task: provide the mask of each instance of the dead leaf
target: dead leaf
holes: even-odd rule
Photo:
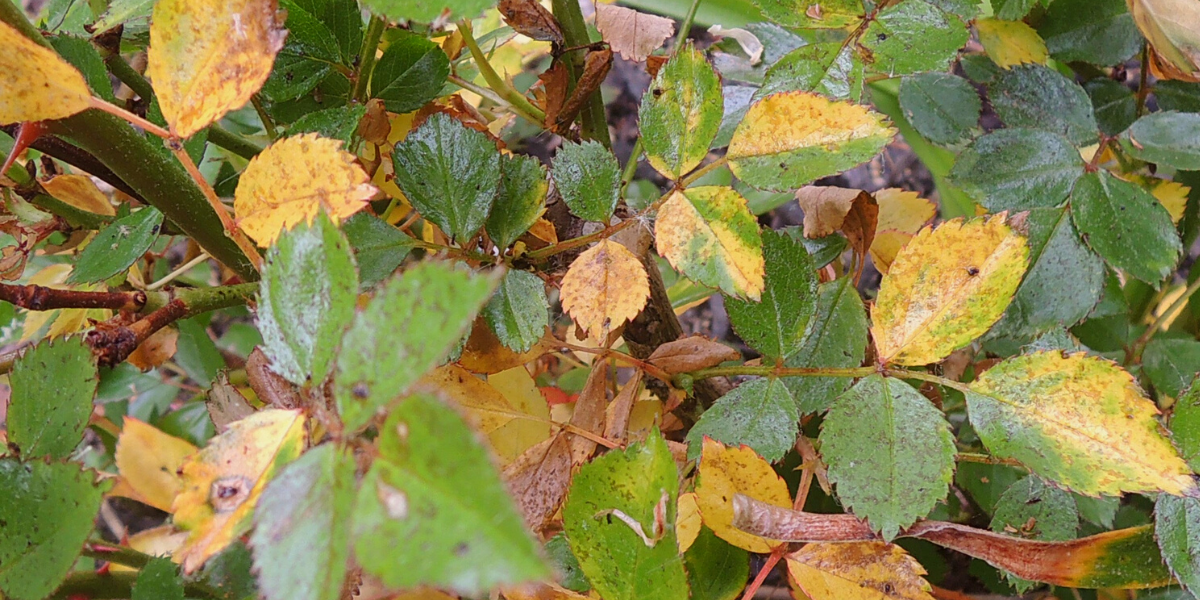
[[[551,42],[560,45],[564,43],[563,34],[556,19],[550,11],[545,8],[536,0],[501,0],[497,8],[507,24],[519,33],[536,40]]]
[[[796,191],[794,195],[804,213],[804,236],[813,239],[827,236],[842,228],[847,215],[858,198],[868,194],[861,190],[827,186],[806,186]]]
[[[131,353],[126,360],[142,371],[147,371],[160,365],[171,358],[176,353],[179,334],[178,330],[172,327],[163,327],[150,336]]]
[[[544,126],[559,135],[563,134],[558,125],[563,107],[566,102],[569,91],[569,73],[565,62],[555,60],[551,67],[539,75],[538,79],[542,83],[544,94],[541,104],[545,114]],[[568,125],[573,120],[573,116],[569,119],[565,119]]]
[[[723,362],[741,360],[740,352],[723,344],[698,335],[694,335],[660,345],[646,361],[672,375],[717,366]]]
[[[608,4],[596,4],[596,26],[602,37],[613,49],[627,59],[637,62],[643,61],[655,50],[662,46],[666,39],[674,34],[675,28],[673,19],[642,13],[635,10]]]
[[[501,593],[506,600],[590,600],[588,596],[566,589],[554,583],[531,583],[520,586],[502,588]]]
[[[246,368],[249,385],[263,404],[273,408],[292,409],[304,406],[304,401],[296,387],[270,368],[270,359],[265,356],[260,347],[255,347],[247,359]]]
[[[206,407],[218,433],[222,433],[228,429],[229,424],[250,416],[254,411],[240,391],[229,382],[228,373],[223,371],[218,374],[207,395]]]
[[[593,92],[597,91],[606,78],[611,67],[613,54],[607,47],[594,50],[590,50],[586,56],[583,71],[579,77],[574,88],[556,118],[555,123],[556,132],[569,132],[571,123],[589,100]]]
[[[642,370],[637,369],[608,406],[606,412],[604,438],[623,444],[628,435],[631,417],[635,404],[642,388],[641,384],[644,374]]]
[[[764,45],[753,33],[745,29],[737,28],[724,28],[720,25],[713,25],[706,32],[718,38],[727,37],[735,40],[750,59],[750,65],[756,65],[762,62],[762,57],[764,50]]]
[[[587,380],[577,399],[570,423],[578,429],[601,435],[605,428],[606,408],[608,404],[607,388],[608,378],[608,362],[601,360],[595,362]],[[578,465],[588,462],[597,449],[597,443],[578,435],[571,435],[571,454],[573,463]]]
[[[502,344],[481,316],[474,324],[458,363],[469,371],[481,374],[492,374],[526,364],[555,349],[555,342],[547,337],[540,340],[528,351],[518,354]]]
[[[520,366],[489,376],[487,382],[501,394],[513,410],[516,417],[499,429],[493,432],[489,437],[502,462],[506,463],[514,460],[529,448],[551,436],[551,428],[549,407],[531,375],[525,368]]]
[[[536,532],[542,530],[559,509],[569,487],[572,466],[571,447],[564,433],[560,433],[526,450],[504,469],[504,478],[515,501],[525,518],[527,525]]]
[[[388,139],[391,133],[391,124],[382,100],[376,99],[370,99],[365,106],[366,110],[357,127],[357,134],[365,141],[380,146],[388,144]]]

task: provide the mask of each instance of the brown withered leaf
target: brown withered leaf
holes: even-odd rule
[[[366,112],[358,124],[357,133],[363,140],[376,145],[386,145],[392,128],[382,100],[372,99],[366,103]]]
[[[262,352],[261,347],[256,347],[247,358],[246,369],[249,384],[262,403],[270,407],[282,409],[294,409],[304,406],[304,401],[296,387],[270,368],[270,359]]]
[[[855,285],[859,281],[867,255],[875,237],[878,222],[879,208],[877,203],[873,196],[864,193],[856,197],[842,225],[842,231],[846,236],[854,253],[856,264],[854,279]]]
[[[151,335],[130,354],[127,360],[140,370],[145,371],[158,366],[173,356],[176,352],[179,334],[178,330],[172,327],[164,327]]]
[[[667,61],[669,57],[663,56],[652,56],[647,56],[646,65],[646,72],[653,78],[657,77],[658,72]]]
[[[582,109],[591,94],[600,88],[611,68],[613,59],[613,51],[607,47],[589,51],[585,58],[584,69],[569,97],[564,104],[556,120],[556,127],[563,130],[569,129],[570,124]]]
[[[796,191],[794,195],[804,213],[804,236],[811,239],[827,236],[842,228],[845,219],[855,201],[862,195],[867,195],[865,191],[829,186],[806,186]]]
[[[541,530],[554,515],[565,497],[570,482],[572,465],[571,446],[564,433],[560,433],[527,449],[504,469],[504,478],[515,501],[530,528],[536,531]]]
[[[553,340],[543,339],[538,342],[528,351],[518,354],[502,344],[481,316],[474,323],[469,337],[458,362],[463,367],[475,373],[488,375],[498,373],[527,363],[555,349]]]
[[[222,433],[228,429],[229,425],[251,415],[255,412],[238,389],[230,383],[227,372],[222,371],[218,375],[207,395],[206,407],[218,433]]]
[[[501,0],[497,8],[507,24],[519,33],[536,40],[551,42],[560,45],[564,43],[564,37],[557,21],[551,12],[545,8],[536,0]]]
[[[628,59],[637,62],[644,61],[649,54],[659,48],[675,31],[674,21],[668,18],[642,13],[635,10],[608,4],[596,4],[596,25],[603,39],[617,52]]]
[[[723,362],[741,359],[741,354],[734,349],[699,335],[694,335],[660,345],[646,361],[672,375],[716,366]]]
[[[644,374],[642,370],[638,369],[633,374],[610,404],[606,412],[606,423],[604,433],[604,438],[622,443],[627,439],[630,417],[634,405],[638,399],[641,389],[641,384]]]
[[[594,362],[588,378],[578,397],[570,423],[578,429],[601,435],[605,428],[606,407],[608,403],[607,394],[607,385],[608,365],[606,361],[599,360]],[[577,465],[587,462],[596,451],[597,446],[595,442],[581,436],[572,434],[571,439],[571,452],[572,462]]]
[[[566,64],[556,60],[549,69],[542,73],[538,77],[544,89],[544,95],[541,102],[545,117],[544,126],[556,134],[563,135],[558,129],[559,119],[569,91],[569,73]],[[568,126],[574,117],[565,120]]]

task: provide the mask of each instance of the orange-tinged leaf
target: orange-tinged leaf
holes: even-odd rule
[[[116,212],[108,198],[100,191],[92,180],[87,176],[75,174],[62,174],[40,182],[41,186],[53,197],[81,210],[108,216],[115,216]]]
[[[878,223],[877,227],[879,231],[895,230],[914,234],[933,219],[937,213],[937,205],[929,200],[920,197],[917,192],[903,190],[898,188],[888,188],[872,193],[879,207]]]
[[[699,510],[697,496],[695,492],[680,494],[677,502],[676,525],[677,540],[681,554],[687,551],[695,541],[699,534],[702,526],[702,520]]]
[[[51,49],[34,42],[6,23],[0,21],[0,73],[4,74],[0,82],[0,124],[33,121],[61,119],[85,110],[91,102],[91,92],[82,74]]]
[[[660,208],[655,226],[656,247],[659,253],[688,278],[708,286],[716,287],[733,296],[758,300],[765,286],[765,265],[758,223],[748,209],[746,200],[732,188],[720,186],[691,188],[674,192]]]
[[[886,275],[900,250],[913,238],[914,234],[896,230],[878,231],[870,249],[870,255],[877,270]]]
[[[118,471],[123,479],[138,495],[138,499],[162,511],[171,512],[172,504],[176,496],[182,489],[182,483],[177,473],[186,458],[197,452],[197,448],[185,440],[169,435],[150,425],[131,417],[126,417],[116,446],[115,460]]]
[[[1034,29],[1022,21],[1009,21],[990,18],[976,19],[975,24],[979,39],[990,58],[998,65],[1005,68],[1028,63],[1044,64],[1048,57],[1048,51],[1045,43]]]
[[[448,365],[431,372],[419,381],[413,391],[436,394],[459,405],[464,409],[476,430],[485,435],[490,435],[514,419],[518,412],[513,409],[503,394],[489,383],[457,365]]]
[[[1005,214],[986,219],[946,221],[936,229],[925,228],[901,250],[881,283],[879,295],[872,311],[872,332],[881,364],[922,365],[936,362],[986,332],[1001,316],[1013,297],[1026,268],[1028,251],[1026,241],[1005,223]]]
[[[175,526],[191,532],[186,543],[175,555],[175,560],[182,564],[186,573],[194,572],[207,560],[250,529],[255,505],[267,483],[286,464],[300,455],[305,445],[305,418],[300,410],[267,409],[232,424],[227,431],[210,440],[206,447],[186,460],[180,469],[184,487],[172,504]]]
[[[275,0],[160,0],[153,9],[147,70],[171,133],[181,138],[187,138],[248,102],[268,78],[276,55],[282,47],[287,33],[282,27]]]
[[[699,483],[696,489],[697,504],[703,521],[717,536],[738,547],[752,552],[763,553],[770,552],[779,542],[746,533],[733,526],[734,513],[733,502],[734,496],[739,493],[775,506],[790,508],[792,503],[786,484],[766,461],[747,446],[731,448],[704,436],[699,471]]]
[[[843,543],[810,543],[787,557],[789,574],[792,585],[813,600],[932,600],[930,584],[921,577],[927,573],[919,562],[895,544],[876,541]]]
[[[342,150],[340,141],[320,137],[316,134],[305,134],[278,141],[251,160],[241,177],[235,195],[234,209],[239,227],[256,242],[264,246],[271,245],[283,229],[290,229],[301,222],[311,223],[322,209],[336,224],[362,209],[376,191],[363,169],[356,163],[353,155]]]
[[[179,331],[173,327],[164,327],[150,336],[127,357],[128,362],[144,372],[156,367],[168,360],[176,353]]]
[[[645,305],[650,293],[648,278],[642,263],[624,246],[614,241],[604,239],[577,257],[568,270],[562,281],[561,296],[563,308],[592,338],[607,339],[609,333],[637,315]]]

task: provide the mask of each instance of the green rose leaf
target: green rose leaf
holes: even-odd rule
[[[615,156],[602,144],[589,140],[580,144],[566,143],[558,151],[551,166],[551,174],[559,192],[573,214],[585,220],[603,222],[610,218],[618,203],[621,178],[620,167]]]
[[[799,428],[799,413],[794,399],[780,379],[772,377],[755,379],[742,384],[721,398],[705,412],[688,433],[689,459],[699,458],[703,437],[707,436],[730,446],[747,445],[768,461],[778,461],[794,446]]]
[[[1050,132],[1029,129],[1011,128],[998,130],[979,138],[960,154],[950,173],[951,179],[973,198],[992,212],[1024,210],[1061,205],[1084,172],[1084,163],[1077,150],[1066,138]]]
[[[101,230],[81,253],[68,280],[68,283],[89,283],[102,281],[126,270],[145,254],[157,237],[164,218],[163,214],[155,207],[146,207],[114,221]]]
[[[506,273],[499,286],[483,310],[483,316],[500,341],[507,347],[519,353],[529,350],[545,335],[548,324],[549,304],[545,291],[545,283],[537,276],[529,272],[512,270]]]
[[[697,166],[705,156],[721,124],[723,109],[720,79],[701,52],[688,43],[663,65],[642,100],[639,115],[639,129],[650,164],[668,179],[676,180]]]
[[[42,342],[24,351],[16,361],[10,375],[11,399],[7,415],[8,442],[17,446],[24,457],[46,457],[61,459],[68,457],[80,443],[91,413],[98,380],[96,360],[83,338],[78,337]]]
[[[1071,204],[1074,223],[1090,247],[1110,265],[1123,271],[1136,278],[1156,286],[1172,272],[1178,262],[1182,248],[1181,241],[1167,211],[1150,193],[1138,185],[1118,179],[1104,171],[1086,174],[1074,187]]]

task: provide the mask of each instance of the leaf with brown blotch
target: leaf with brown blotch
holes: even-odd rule
[[[497,8],[507,24],[519,33],[536,40],[552,42],[560,45],[564,43],[563,34],[556,19],[550,11],[545,8],[536,0],[500,0]]]
[[[672,375],[717,366],[723,362],[741,360],[740,352],[721,343],[699,335],[693,335],[661,345],[648,357],[647,362]]]
[[[583,253],[573,262],[563,279],[560,294],[564,310],[593,338],[607,339],[609,333],[637,315],[645,305],[650,293],[648,278],[642,263],[627,249],[619,243],[605,239]]]
[[[812,543],[787,556],[788,568],[792,585],[812,600],[932,600],[930,584],[922,577],[927,572],[918,561],[897,545],[879,541],[849,543]]]
[[[648,55],[663,45],[667,38],[674,34],[675,28],[673,19],[647,14],[631,9],[608,4],[596,4],[596,26],[605,42],[627,59],[637,62],[645,61]]]
[[[276,54],[282,49],[287,32],[283,29],[276,0],[160,0],[154,7],[151,23],[147,70],[171,133],[181,138],[187,138],[244,104],[261,88],[272,70]]]
[[[527,449],[504,469],[504,478],[512,495],[528,526],[535,531],[543,529],[561,506],[570,483],[572,465],[571,446],[566,433],[560,433]]]
[[[594,362],[588,378],[576,401],[570,424],[576,428],[601,436],[605,428],[605,415],[608,402],[607,392],[608,372],[608,361],[599,360]],[[596,451],[597,443],[581,436],[572,434],[571,439],[571,457],[574,464],[579,465],[587,462]]]
[[[4,83],[0,87],[0,124],[59,119],[73,115],[86,109],[91,101],[91,92],[82,74],[51,49],[32,41],[10,25],[0,22],[0,73],[3,73]]]
[[[604,438],[621,443],[626,442],[632,411],[641,390],[641,384],[644,374],[642,370],[636,369],[617,395],[609,405],[606,411]]]

